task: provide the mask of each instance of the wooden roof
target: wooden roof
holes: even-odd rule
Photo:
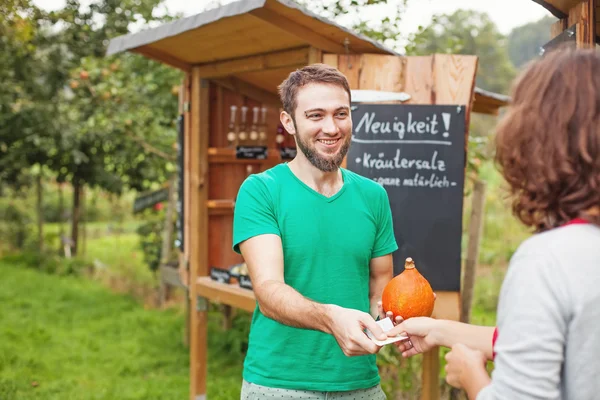
[[[574,6],[583,0],[532,0],[541,5],[548,10],[555,16],[558,18],[563,18],[568,17],[570,9]]]
[[[572,26],[581,18],[581,11],[574,8],[584,1],[582,0],[532,0],[551,12],[556,17],[562,20],[564,25],[561,24],[553,26],[553,31],[555,35]],[[600,1],[596,1],[592,3],[595,8],[594,15],[596,19],[592,22],[595,26],[595,32],[592,33],[596,35],[595,39],[596,43],[600,43],[600,36],[597,35],[600,31]],[[587,25],[590,11],[584,13],[584,20]]]
[[[309,63],[310,47],[326,53],[349,54],[372,54],[401,55],[378,42],[358,34],[304,9],[290,0],[244,0],[231,3],[185,18],[167,23],[157,27],[111,39],[107,51],[107,56],[129,50],[187,72],[191,71],[192,66],[199,66],[213,78],[222,79],[233,78],[237,86],[247,83],[275,95],[277,86],[292,70]],[[473,111],[496,114],[499,108],[507,104],[508,97],[476,89]]]
[[[110,41],[107,52],[108,55],[127,50],[138,52],[181,69],[187,69],[192,65],[209,63],[240,58],[252,55],[261,54],[310,46],[332,53],[361,53],[394,54],[394,52],[375,41],[360,35],[311,13],[289,0],[246,0],[235,2],[192,16],[171,22],[156,28],[118,37]]]

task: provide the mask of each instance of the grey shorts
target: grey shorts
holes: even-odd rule
[[[298,390],[274,388],[254,384],[243,380],[241,395],[241,400],[260,400],[264,399],[297,400],[328,400],[332,399],[381,400],[386,400],[387,398],[380,385],[375,386],[367,389],[363,389],[348,391],[324,392],[318,391]]]

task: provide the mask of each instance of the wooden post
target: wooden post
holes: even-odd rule
[[[439,356],[439,347],[436,347],[423,354],[422,384],[421,400],[440,400],[439,377],[439,371],[440,367]]]
[[[308,58],[308,64],[320,63],[324,60],[323,59],[322,51],[314,47],[310,47],[309,49]]]
[[[595,43],[596,33],[594,0],[583,0],[569,10],[568,22],[568,26],[577,25],[576,40],[576,46],[580,48],[593,46]]]
[[[206,300],[197,296],[196,282],[198,277],[208,275],[208,211],[207,207],[208,185],[208,167],[209,89],[208,80],[201,80],[199,67],[193,67],[192,71],[191,94],[190,173],[190,206],[188,212],[189,217],[190,255],[190,275],[189,279],[190,307],[191,318],[190,327],[190,400],[206,400],[207,352],[207,316],[208,304]]]
[[[189,243],[190,231],[190,227],[189,223],[190,219],[190,190],[191,152],[190,148],[191,138],[191,125],[190,121],[191,115],[190,105],[191,93],[191,73],[185,75],[186,76],[183,82],[182,91],[183,100],[182,105],[182,111],[184,118],[184,122],[183,171],[183,183],[184,187],[183,210],[185,218],[183,221],[183,252],[180,253],[179,262],[179,270],[181,281],[187,288],[186,292],[185,317],[184,345],[189,348],[191,341],[191,307],[190,303],[191,299],[189,262],[190,256]]]
[[[163,240],[161,248],[161,259],[159,264],[159,268],[162,269],[167,263],[169,259],[172,247],[173,237],[173,213],[176,205],[175,192],[177,181],[177,176],[173,175],[169,181],[167,204],[163,232]],[[170,288],[161,273],[159,292],[159,306],[162,307],[169,298],[170,294]]]
[[[461,322],[469,323],[470,319],[476,270],[479,254],[479,245],[482,231],[485,201],[485,183],[477,179],[474,184],[474,188],[472,196],[472,207],[469,228],[468,246],[462,285],[462,295]]]

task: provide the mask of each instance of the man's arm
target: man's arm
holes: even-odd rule
[[[310,301],[284,282],[283,255],[281,240],[279,236],[271,234],[265,234],[248,239],[240,244],[240,249],[247,265],[260,310],[265,316],[287,325],[302,328],[314,329],[327,333],[331,333],[330,327],[331,321],[329,306]]]
[[[282,244],[279,236],[272,234],[257,235],[240,243],[240,249],[248,268],[253,287],[261,312],[267,317],[286,325],[301,328],[317,330],[333,335],[346,355],[356,355],[376,353],[380,348],[367,337],[363,331],[366,327],[377,337],[384,341],[387,337],[375,322],[371,316],[357,310],[346,309],[332,304],[322,304],[308,299],[284,282],[284,268]]]
[[[393,278],[393,261],[392,254],[382,256],[371,259],[369,267],[370,267],[369,294],[370,310],[372,316],[378,316],[379,312],[377,304],[381,299],[383,291],[388,282]]]

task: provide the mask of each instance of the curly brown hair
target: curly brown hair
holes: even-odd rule
[[[496,129],[496,163],[510,187],[513,213],[525,224],[540,232],[559,226],[574,218],[584,218],[593,223],[600,225],[598,210],[600,206],[600,57],[594,49],[562,49],[550,53],[529,65],[516,81],[512,91],[512,102],[505,116]]]

